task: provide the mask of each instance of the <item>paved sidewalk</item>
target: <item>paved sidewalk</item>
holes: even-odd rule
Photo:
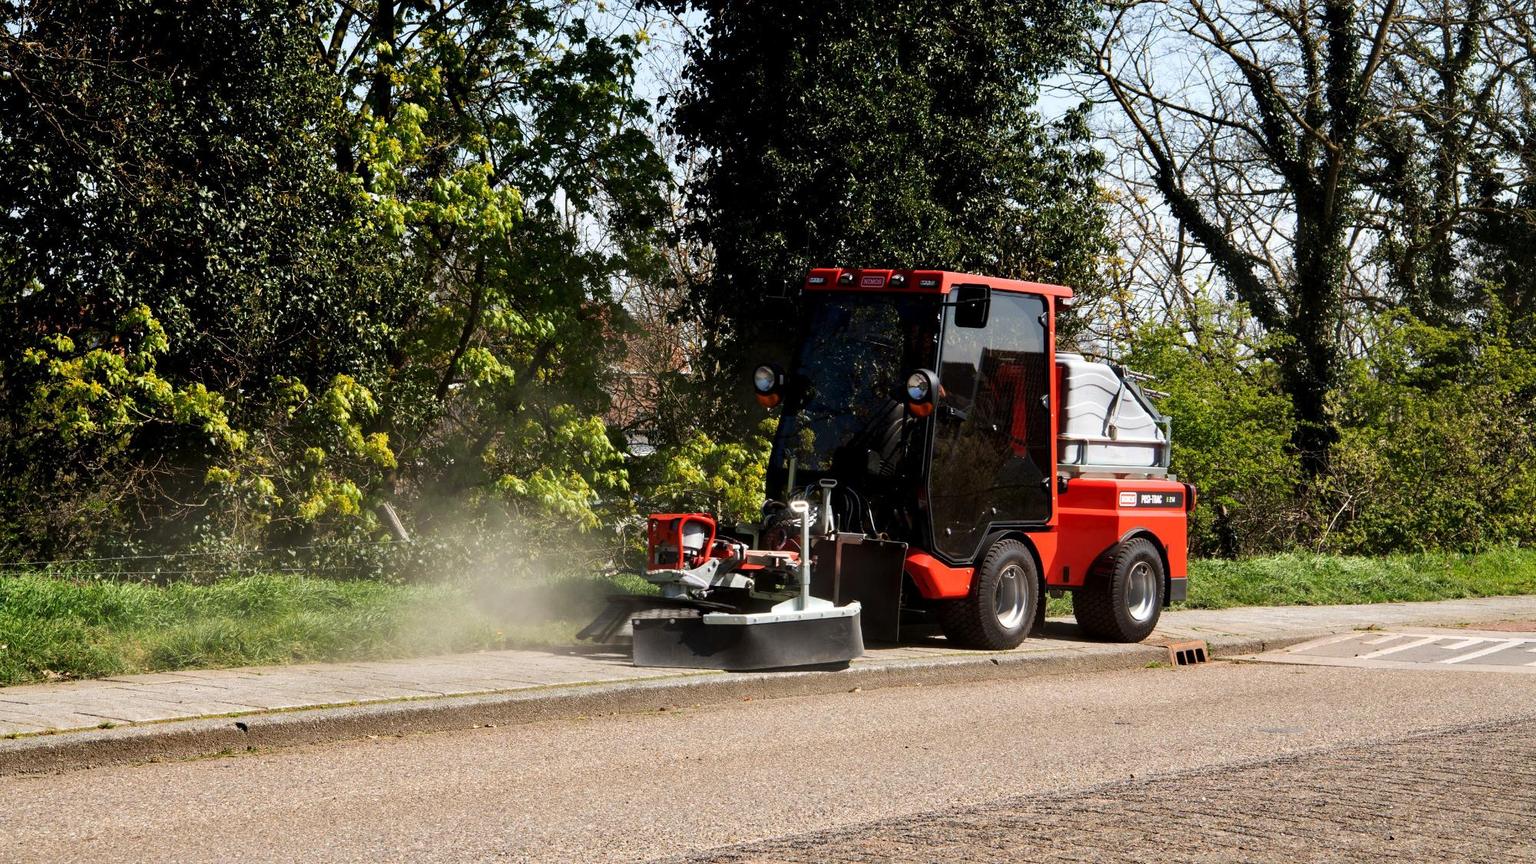
[[[749,684],[749,676],[711,671],[635,668],[625,656],[609,652],[496,651],[391,661],[156,673],[85,681],[0,688],[0,736],[14,737],[213,717],[495,694],[530,696],[567,694],[586,688],[728,679]],[[1536,617],[1536,596],[1399,604],[1174,611],[1164,615],[1157,633],[1143,645],[1117,645],[1080,641],[1070,620],[1052,620],[1044,638],[1031,639],[1013,652],[977,654],[948,648],[940,638],[894,647],[873,646],[852,668],[865,671],[1026,663],[1078,668],[1119,656],[1125,666],[1147,661],[1158,643],[1188,639],[1207,639],[1216,654],[1227,648],[1245,654],[1256,643],[1293,643],[1328,634],[1377,625],[1456,625]]]

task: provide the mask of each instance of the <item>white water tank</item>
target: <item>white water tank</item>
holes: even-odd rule
[[[1056,357],[1062,391],[1059,395],[1061,406],[1058,432],[1059,462],[1065,468],[1106,469],[1116,473],[1163,473],[1167,469],[1168,437],[1154,410],[1121,375],[1106,363],[1090,361],[1076,353],[1058,353]]]

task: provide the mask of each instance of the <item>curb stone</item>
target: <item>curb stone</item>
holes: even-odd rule
[[[123,726],[116,728],[30,736],[0,742],[0,776],[52,773],[113,765],[190,759],[361,739],[654,711],[758,699],[784,698],[893,687],[933,685],[1141,668],[1167,659],[1165,650],[1154,645],[1108,645],[1017,654],[967,654],[955,657],[859,664],[843,670],[703,674],[617,683],[560,685],[533,690],[310,708]],[[1279,649],[1328,634],[1327,630],[1273,638],[1217,637],[1207,640],[1214,659]]]

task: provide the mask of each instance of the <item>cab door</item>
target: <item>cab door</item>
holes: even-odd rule
[[[935,550],[953,563],[968,562],[980,552],[979,544],[991,530],[1001,527],[1025,527],[1046,523],[1051,517],[1051,457],[1049,392],[1051,364],[1046,298],[1036,295],[993,291],[986,326],[977,329],[956,326],[956,307],[946,307],[938,373],[941,393],[936,408],[929,485],[929,506]]]

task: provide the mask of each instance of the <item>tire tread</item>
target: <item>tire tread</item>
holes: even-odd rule
[[[998,559],[1016,550],[1032,563],[1028,547],[1018,540],[1006,539],[993,544],[979,565],[975,567],[969,596],[945,602],[937,608],[941,628],[947,640],[966,647],[988,650],[1004,650],[1004,646],[998,646],[992,643],[982,618],[986,611],[979,596],[982,580],[978,575],[993,567]],[[1035,590],[1037,606],[1044,603],[1043,593],[1039,591],[1038,573],[1030,573],[1036,580]],[[1033,633],[1035,614],[1025,626],[1025,638]]]
[[[1157,546],[1144,537],[1138,537],[1119,545],[1114,554],[1089,573],[1089,584],[1072,593],[1074,615],[1080,628],[1094,638],[1119,642],[1141,641],[1124,630],[1118,614],[1120,598],[1116,596],[1116,576],[1126,570],[1132,560],[1145,550],[1161,563]]]

